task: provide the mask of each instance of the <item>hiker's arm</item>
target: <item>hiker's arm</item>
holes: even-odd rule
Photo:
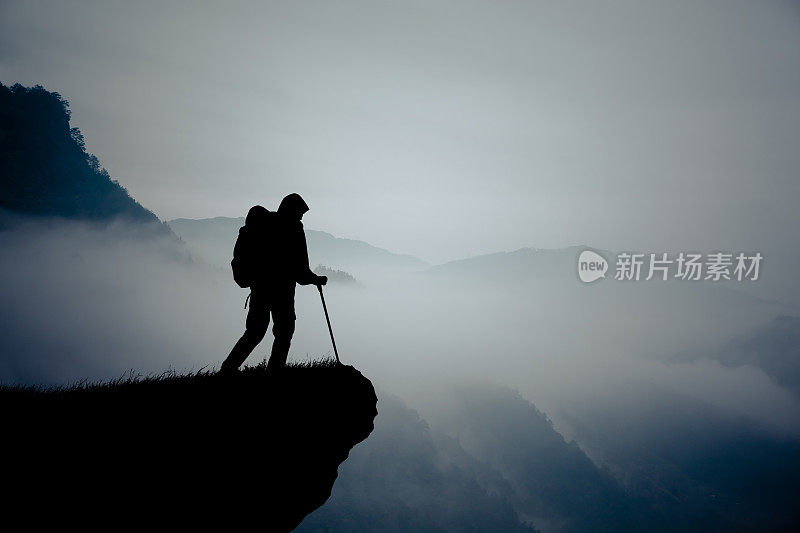
[[[301,285],[307,285],[311,284],[318,285],[325,285],[327,281],[327,277],[317,275],[310,269],[308,256],[307,245],[304,230],[300,229],[299,261],[296,282]]]

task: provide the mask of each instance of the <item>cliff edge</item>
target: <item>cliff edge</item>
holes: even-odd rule
[[[268,531],[290,531],[329,498],[340,465],[348,456],[350,450],[372,432],[377,400],[372,383],[353,367],[327,364],[292,366],[277,373],[269,373],[264,366],[245,368],[240,375],[227,378],[211,373],[123,379],[108,383],[60,388],[1,387],[0,394],[5,420],[4,436],[6,483],[11,493],[4,506],[9,515],[83,524],[135,523],[245,527]]]

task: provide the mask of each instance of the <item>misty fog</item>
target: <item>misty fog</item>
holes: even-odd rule
[[[366,282],[352,288],[332,282],[324,289],[342,360],[359,368],[383,389],[398,395],[423,412],[445,383],[483,379],[514,387],[559,423],[559,414],[587,402],[597,406],[628,389],[630,402],[646,401],[649,388],[689,397],[746,418],[774,432],[800,435],[800,401],[756,366],[728,367],[706,356],[791,308],[708,283],[623,283],[608,281],[586,287],[574,278],[573,252],[568,249],[551,257],[554,271],[563,268],[563,275],[517,278],[499,277],[445,265],[432,269],[383,270],[370,264],[352,274]],[[14,230],[0,232],[3,259],[0,275],[2,321],[6,326],[0,349],[5,354],[0,373],[3,383],[59,383],[119,377],[127,371],[151,373],[218,367],[244,328],[246,291],[235,286],[228,268],[191,255],[191,247],[170,236],[152,238],[120,222],[102,228],[74,221],[31,222]],[[332,352],[318,293],[313,286],[297,287],[298,320],[289,361],[331,357]],[[254,365],[269,353],[272,338],[270,333],[247,362]],[[315,249],[309,250],[314,265]]]

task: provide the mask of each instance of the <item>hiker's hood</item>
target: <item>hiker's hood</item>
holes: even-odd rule
[[[309,207],[299,194],[293,193],[286,196],[281,202],[277,212],[283,215],[299,219],[301,215],[308,211]]]

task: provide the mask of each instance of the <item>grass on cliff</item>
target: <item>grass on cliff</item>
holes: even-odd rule
[[[301,377],[305,379],[322,377],[344,367],[331,358],[325,359],[291,362],[277,373],[267,370],[266,360],[254,366],[244,366],[238,375],[228,377],[219,375],[216,370],[203,369],[181,373],[171,370],[156,374],[143,375],[131,371],[120,377],[106,381],[91,381],[87,380],[65,385],[14,385],[0,384],[0,399],[25,395],[45,395],[52,396],[88,393],[123,391],[133,388],[160,388],[166,386],[195,386],[200,387],[221,382],[246,384],[253,381],[274,380],[279,373],[281,380],[293,381]]]

